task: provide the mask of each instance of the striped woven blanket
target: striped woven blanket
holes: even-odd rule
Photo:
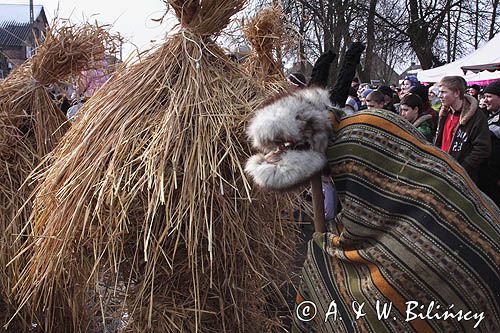
[[[329,144],[327,156],[330,169],[343,209],[327,233],[315,233],[304,265],[302,286],[298,295],[294,318],[294,332],[500,332],[500,223],[500,211],[487,197],[480,192],[461,167],[446,153],[428,144],[410,124],[390,112],[369,111],[339,120],[332,117],[335,136]]]

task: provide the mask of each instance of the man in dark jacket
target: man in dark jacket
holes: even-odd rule
[[[376,89],[383,94],[384,94],[384,104],[383,109],[388,110],[395,113],[398,113],[395,107],[394,108],[393,97],[394,94],[392,89],[388,86],[383,85]]]
[[[466,85],[464,79],[458,76],[447,76],[442,78],[439,84],[439,97],[442,103],[442,107],[439,114],[438,125],[435,140],[435,145],[448,153],[456,159],[460,165],[462,165],[472,179],[477,182],[480,165],[490,157],[491,149],[491,141],[486,119],[486,117],[478,108],[478,103],[476,99],[465,94]]]
[[[487,86],[484,90],[485,100],[488,116],[488,126],[492,143],[492,153],[487,162],[482,165],[478,184],[481,190],[487,194],[500,208],[500,81],[495,81]]]

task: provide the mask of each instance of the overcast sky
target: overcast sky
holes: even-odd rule
[[[123,51],[124,59],[135,50],[134,43],[141,52],[163,40],[166,32],[177,22],[173,19],[168,20],[162,24],[151,20],[161,18],[166,9],[165,4],[160,0],[124,0],[118,1],[96,0],[34,0],[34,5],[43,5],[49,22],[57,15],[60,18],[70,18],[73,23],[80,23],[86,21],[93,22],[96,20],[101,24],[113,24],[113,32],[118,32],[131,42],[124,44]],[[29,0],[0,0],[0,3],[29,4]],[[59,7],[59,14],[56,13]]]

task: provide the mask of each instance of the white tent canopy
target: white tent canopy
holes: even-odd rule
[[[469,72],[465,75],[461,67],[466,66],[479,65],[491,63],[496,63],[500,62],[500,34],[497,34],[495,37],[476,50],[464,57],[448,64],[438,67],[418,72],[417,75],[418,80],[422,82],[437,82],[444,76],[462,76],[470,84],[476,83],[479,84],[486,84],[490,81],[500,79],[500,71],[492,72],[485,71],[477,73]]]

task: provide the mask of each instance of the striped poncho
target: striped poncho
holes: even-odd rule
[[[426,143],[424,139],[412,126],[397,115],[379,110],[360,113],[340,120],[332,117],[334,137],[327,148],[328,165],[341,201],[342,210],[327,233],[315,233],[308,247],[308,254],[303,270],[303,279],[294,314],[294,332],[498,332],[500,325],[500,227],[500,210],[478,190],[465,171],[448,154]]]

